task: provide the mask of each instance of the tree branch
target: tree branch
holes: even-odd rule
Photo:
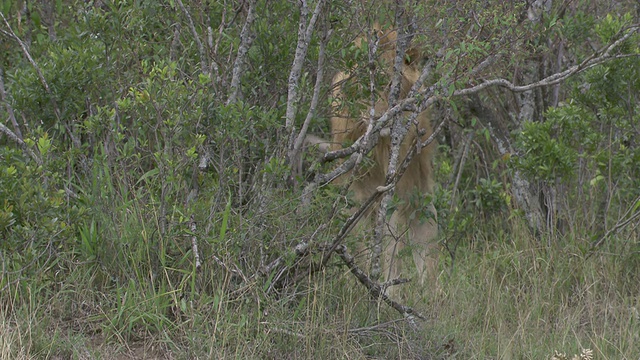
[[[3,72],[2,68],[0,68],[0,99],[5,105],[6,110],[9,116],[9,118],[14,128],[15,134],[18,138],[22,140],[23,136],[20,130],[20,127],[15,116],[13,109],[9,103],[7,98],[5,89],[4,85]]]
[[[255,19],[256,0],[249,0],[249,7],[243,28],[240,35],[240,44],[237,53],[232,72],[232,78],[230,86],[231,91],[228,99],[225,105],[228,105],[236,102],[240,92],[240,79],[242,74],[244,62],[245,62],[248,51],[255,37],[251,33],[251,27]]]
[[[312,120],[316,113],[317,106],[319,101],[322,84],[324,80],[324,65],[326,54],[326,46],[331,32],[325,27],[323,37],[320,45],[318,59],[318,66],[316,74],[316,81],[310,107],[301,129],[294,143],[294,145],[289,155],[291,162],[292,172],[296,175],[301,173],[301,160],[300,162],[301,149],[307,134],[308,128]],[[294,169],[297,165],[298,169]]]
[[[564,81],[571,76],[577,74],[601,64],[612,60],[634,56],[640,56],[640,54],[626,54],[612,55],[613,50],[619,47],[625,41],[640,30],[640,25],[635,25],[628,28],[628,32],[614,42],[607,45],[579,64],[571,67],[561,72],[549,76],[531,84],[520,86],[515,85],[511,82],[505,79],[497,79],[486,81],[483,83],[469,88],[454,91],[453,96],[463,96],[477,93],[486,88],[493,86],[497,86],[504,87],[514,92],[521,92],[528,91],[533,89],[557,84]]]
[[[200,39],[191,16],[181,0],[177,0],[179,6],[186,17],[189,28],[190,29],[199,51],[200,57],[201,70],[203,74],[208,75],[207,63],[206,58],[206,53],[202,42]]]
[[[609,44],[581,63],[559,73],[554,74],[528,85],[518,86],[503,78],[485,81],[481,84],[469,88],[453,91],[452,97],[472,95],[492,86],[501,86],[515,92],[521,92],[562,82],[571,76],[611,60],[620,59],[635,56],[640,56],[640,54],[628,54],[610,55],[614,50],[640,30],[640,24],[629,27],[624,35],[614,42]],[[432,94],[444,92],[442,90],[448,88],[449,82],[442,84],[435,84],[418,92],[432,65],[427,63],[419,80],[414,86],[408,96],[390,108],[378,118],[372,131],[374,133],[378,132],[387,125],[389,121],[403,111],[422,111],[443,97]],[[366,133],[349,147],[329,152],[324,155],[321,161],[326,162],[352,155],[351,158],[329,173],[318,175],[315,181],[324,184],[351,170],[355,163],[352,159],[354,153],[363,150],[365,154],[372,149],[375,145],[368,144],[362,149]],[[496,59],[488,58],[477,67],[485,67]]]
[[[391,200],[395,192],[395,182],[387,183],[387,188],[382,198],[376,217],[374,232],[370,271],[372,278],[377,280],[380,276],[381,272],[380,260],[382,252],[388,204]],[[396,11],[396,20],[399,26],[398,35],[395,47],[396,52],[394,60],[393,69],[394,73],[388,98],[388,105],[393,106],[397,102],[399,97],[403,74],[402,73],[405,60],[406,49],[413,37],[413,33],[405,33],[404,18],[401,11]],[[391,140],[391,146],[386,176],[387,180],[391,179],[395,176],[400,150],[400,146],[408,132],[410,125],[418,114],[417,112],[411,114],[404,125],[400,116],[393,117],[390,136]]]
[[[201,262],[198,248],[198,244],[196,235],[196,231],[197,229],[194,215],[192,214],[190,217],[189,223],[189,227],[192,247],[192,252],[193,252],[196,271],[199,271],[201,267]]]
[[[397,311],[415,328],[417,328],[416,319],[427,320],[424,316],[410,307],[401,304],[393,300],[386,295],[382,285],[368,277],[356,264],[353,257],[347,251],[346,246],[340,244],[335,251],[359,282],[365,286],[374,299],[380,299]],[[400,283],[405,281],[399,280]]]
[[[4,34],[7,34],[19,44],[24,54],[35,70],[39,79],[51,101],[54,109],[54,113],[58,121],[61,122],[61,113],[56,100],[41,70],[31,55],[26,45],[15,33],[2,12],[0,12],[0,16],[3,20],[9,31],[3,31]],[[81,147],[80,141],[73,133],[67,123],[63,123],[67,133],[72,141],[73,145],[77,148]]]
[[[3,124],[0,122],[0,132],[4,134],[11,140],[18,144],[27,155],[35,161],[38,165],[42,165],[43,163],[39,156],[29,148],[25,142],[13,132]]]
[[[288,90],[287,105],[285,117],[285,127],[289,136],[288,149],[290,150],[288,155],[290,164],[292,160],[291,157],[294,146],[295,118],[297,112],[298,92],[298,87],[304,60],[306,57],[313,32],[318,18],[326,0],[319,0],[311,17],[311,19],[307,19],[309,10],[308,5],[306,0],[300,0],[300,16],[298,34],[298,40],[294,59],[289,76],[288,83]]]
[[[592,256],[595,252],[596,248],[602,245],[607,238],[621,229],[626,226],[633,221],[640,218],[640,211],[637,209],[640,208],[640,196],[634,200],[629,208],[625,212],[623,216],[619,219],[614,227],[609,230],[596,241],[592,244],[590,253],[588,254],[587,259]]]

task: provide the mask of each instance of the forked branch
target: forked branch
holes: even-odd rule
[[[383,286],[369,277],[357,266],[353,257],[347,251],[346,246],[340,244],[335,251],[349,269],[352,274],[357,278],[359,282],[365,286],[374,299],[380,299],[388,305],[403,315],[412,326],[417,327],[414,319],[427,320],[424,316],[409,306],[403,305],[393,300],[386,295]]]

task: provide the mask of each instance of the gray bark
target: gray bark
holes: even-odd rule
[[[243,70],[243,67],[250,47],[254,39],[254,36],[251,31],[251,28],[255,19],[256,0],[249,0],[249,7],[243,28],[240,35],[240,43],[234,63],[232,71],[232,78],[230,86],[231,90],[226,104],[228,105],[236,102],[240,94],[240,81]]]
[[[300,134],[296,137],[295,118],[297,114],[299,97],[298,90],[303,64],[307,54],[309,45],[319,16],[325,2],[324,0],[319,0],[310,19],[308,19],[309,11],[309,7],[306,0],[300,1],[300,17],[298,33],[298,40],[295,54],[288,81],[288,86],[287,107],[285,117],[285,127],[289,136],[287,159],[292,168],[292,177],[298,176],[296,165],[299,155],[299,149],[306,134],[306,126]],[[316,83],[317,88],[320,83]]]
[[[405,124],[409,125],[412,123],[411,119],[405,119],[404,124],[400,115],[393,118],[390,135],[391,139],[391,146],[386,178],[386,183],[391,185],[389,189],[383,196],[377,215],[375,226],[372,252],[371,269],[371,277],[376,280],[379,279],[381,270],[380,260],[383,246],[383,239],[385,232],[387,212],[388,206],[395,192],[395,184],[392,180],[394,179],[399,158],[400,146],[407,134],[409,129]],[[393,77],[388,99],[388,106],[393,106],[397,103],[400,91],[405,52],[413,36],[404,32],[405,28],[402,15],[396,17],[399,29],[393,69]],[[402,13],[397,10],[396,15]],[[418,114],[415,112],[413,118]]]
[[[310,107],[304,122],[299,133],[296,138],[292,148],[289,153],[289,159],[291,160],[292,176],[294,177],[302,173],[302,160],[301,158],[302,148],[307,138],[307,131],[312,119],[315,116],[320,96],[322,85],[324,78],[324,65],[326,54],[326,46],[331,32],[325,27],[322,42],[321,40],[318,58],[318,66],[316,74],[316,81]]]

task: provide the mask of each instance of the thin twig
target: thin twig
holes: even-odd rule
[[[464,165],[468,156],[470,145],[474,135],[474,133],[470,131],[465,140],[462,152],[459,160],[456,164],[456,167],[453,172],[456,176],[454,184],[451,192],[450,207],[450,211],[452,211],[454,206],[458,187],[461,179],[463,168],[464,170]]]
[[[619,219],[614,227],[610,229],[596,241],[592,244],[590,252],[586,258],[590,258],[595,252],[596,249],[602,245],[607,238],[629,224],[635,220],[640,219],[640,211],[638,211],[638,207],[640,207],[640,197],[637,197],[632,203],[620,219]]]
[[[22,140],[24,139],[22,134],[14,112],[12,107],[9,102],[7,97],[4,85],[4,76],[2,68],[0,68],[0,99],[4,104],[7,112],[12,125],[13,125],[15,134],[18,138]]]

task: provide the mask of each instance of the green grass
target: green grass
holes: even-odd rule
[[[157,289],[144,282],[145,275],[132,269],[133,278],[128,282],[102,290],[95,290],[96,274],[85,267],[75,268],[56,290],[43,289],[29,298],[23,298],[20,291],[11,285],[2,295],[17,294],[6,301],[0,317],[2,359],[27,358],[82,358],[85,353],[105,359],[135,351],[139,346],[154,350],[156,355],[171,358],[225,358],[236,359],[295,358],[393,358],[434,357],[476,359],[547,359],[557,350],[572,354],[588,348],[593,350],[595,359],[633,359],[640,345],[640,321],[638,313],[637,283],[622,285],[616,279],[629,272],[625,257],[603,254],[587,260],[570,245],[546,248],[537,243],[502,238],[476,249],[470,247],[459,254],[455,269],[443,268],[436,288],[410,289],[409,302],[429,318],[415,332],[386,306],[372,301],[343,268],[331,268],[277,297],[266,295],[260,283],[236,284],[212,265],[197,275],[199,281],[212,282],[210,292],[202,291],[187,299],[178,282],[171,282],[168,271],[160,275],[166,278]]]
[[[412,359],[549,359],[555,351],[577,355],[584,349],[593,349],[594,359],[636,359],[640,345],[640,273],[637,247],[621,238],[613,238],[595,255],[586,259],[587,242],[578,238],[564,238],[552,243],[532,239],[525,231],[478,231],[458,247],[454,266],[443,253],[437,284],[421,289],[405,284],[406,302],[428,317],[416,331],[396,311],[372,299],[336,257],[324,271],[278,291],[269,288],[268,279],[244,272],[233,256],[243,253],[241,242],[259,235],[249,221],[264,221],[271,240],[307,230],[287,228],[283,217],[270,215],[264,220],[244,218],[224,204],[214,217],[212,231],[206,236],[199,234],[203,265],[199,272],[194,269],[189,237],[181,222],[176,222],[161,236],[158,231],[157,208],[137,200],[120,207],[98,206],[91,219],[82,225],[69,245],[59,245],[55,257],[39,259],[23,274],[3,270],[0,286],[0,359],[77,359],[161,358],[182,359],[205,358],[244,359]],[[180,218],[177,210],[170,217]]]

